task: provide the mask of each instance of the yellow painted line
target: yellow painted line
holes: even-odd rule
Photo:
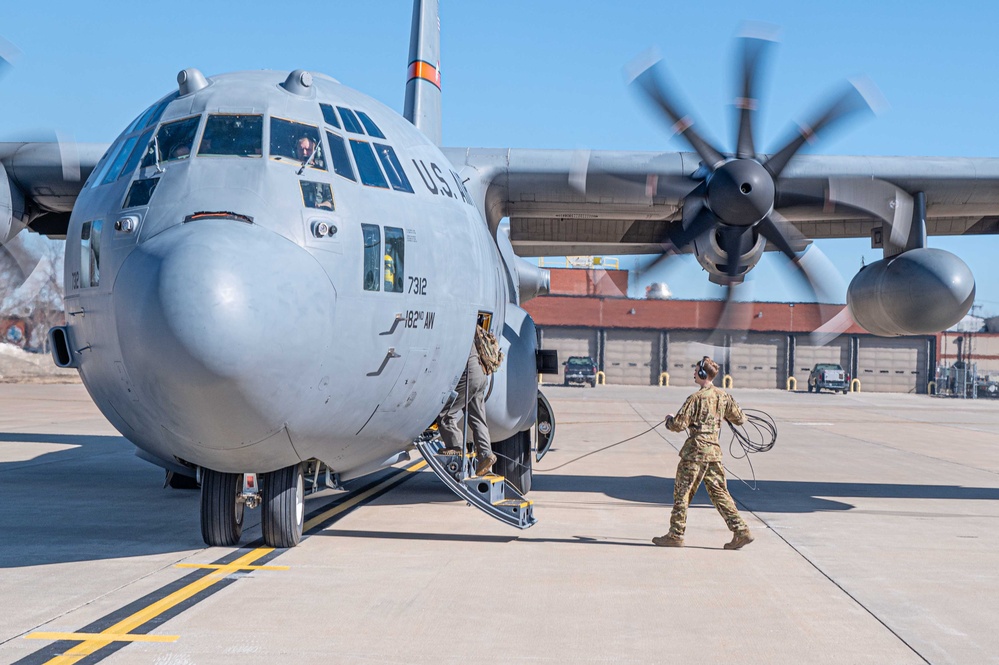
[[[226,578],[229,574],[249,569],[289,569],[285,566],[252,566],[253,562],[272,552],[274,548],[262,547],[251,551],[228,564],[210,565],[188,564],[177,564],[182,567],[197,567],[212,568],[212,572],[139,611],[99,633],[46,633],[57,637],[33,637],[44,633],[31,633],[25,638],[60,640],[81,640],[80,644],[48,661],[44,665],[72,665],[114,642],[121,641],[174,641],[150,638],[175,636],[131,635],[132,631],[158,616]],[[317,525],[343,512],[383,489],[401,481],[397,474],[364,492],[309,520],[303,527],[304,531],[309,531]],[[427,465],[425,460],[403,470],[412,473],[418,472]]]
[[[210,569],[220,569],[224,568],[229,569],[232,568],[226,564],[206,564],[178,563],[174,567],[183,568]],[[288,566],[253,565],[240,567],[240,570],[268,570],[285,571],[291,568]]]
[[[305,523],[304,530],[308,531],[325,521],[338,514],[356,505],[370,496],[377,493],[386,487],[402,481],[397,474],[381,483],[333,508],[314,517]],[[423,460],[418,463],[403,470],[407,472],[412,473],[420,471],[428,464]]]
[[[211,573],[137,612],[90,638],[86,639],[61,655],[47,661],[45,665],[71,665],[104,647],[118,640],[117,637],[131,633],[131,631],[222,580],[231,573],[236,572],[273,551],[273,548],[262,547],[251,551],[243,556]]]
[[[180,637],[176,635],[130,634],[91,633],[55,632],[35,632],[26,635],[24,639],[40,639],[54,641],[72,640],[79,641],[97,640],[119,642],[176,642]]]

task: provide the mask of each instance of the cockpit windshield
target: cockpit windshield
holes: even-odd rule
[[[153,166],[165,162],[188,158],[191,152],[200,117],[194,117],[162,124],[150,145],[142,162],[143,167]]]
[[[322,148],[319,130],[316,126],[271,117],[270,158],[322,170],[327,170],[326,161]]]
[[[216,114],[208,116],[198,153],[199,156],[208,155],[220,155],[246,157],[260,157],[262,153],[262,139],[263,119],[261,115]]]

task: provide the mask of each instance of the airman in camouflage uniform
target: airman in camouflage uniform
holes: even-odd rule
[[[724,419],[741,426],[745,417],[735,400],[725,392],[711,384],[720,367],[706,355],[695,367],[694,379],[701,388],[689,397],[676,415],[668,415],[665,422],[667,428],[675,432],[688,431],[688,437],[680,452],[681,460],[677,468],[670,530],[667,534],[653,539],[655,545],[670,547],[683,546],[688,506],[702,481],[713,503],[734,535],[732,541],[725,544],[725,549],[739,549],[753,540],[747,525],[741,517],[727,488],[718,436]]]

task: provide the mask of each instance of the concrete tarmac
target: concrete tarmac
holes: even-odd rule
[[[649,543],[667,530],[680,436],[660,427],[630,442],[572,462],[581,455],[645,431],[679,406],[693,388],[545,387],[558,421],[555,447],[536,469],[533,498],[539,523],[527,531],[512,530],[459,501],[429,472],[396,472],[311,496],[306,507],[328,521],[291,550],[271,551],[259,546],[259,510],[249,513],[243,548],[204,548],[200,537],[197,491],[163,489],[163,471],[140,460],[97,411],[80,385],[7,385],[0,385],[0,663],[141,663],[145,664],[574,662],[589,663],[999,663],[999,402],[878,394],[818,394],[734,390],[742,406],[768,411],[780,427],[775,449],[752,457],[758,489],[746,460],[734,460],[725,446],[729,486],[757,540],[739,552],[721,549],[730,535],[701,488],[690,511],[685,549],[665,549]]]

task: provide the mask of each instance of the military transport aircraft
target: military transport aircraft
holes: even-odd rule
[[[320,73],[260,71],[206,76],[192,67],[179,72],[176,87],[140,114],[111,145],[0,143],[0,241],[8,242],[26,229],[67,240],[65,271],[67,325],[51,331],[55,363],[76,369],[101,412],[147,459],[168,469],[176,483],[189,476],[200,479],[202,535],[210,546],[238,543],[244,509],[261,506],[264,537],[270,546],[294,546],[302,536],[305,492],[366,474],[404,459],[416,445],[451,490],[516,527],[530,526],[531,446],[542,452],[553,434],[554,419],[537,386],[537,372],[552,359],[539,352],[533,323],[521,304],[546,290],[547,274],[520,256],[690,252],[719,284],[738,284],[767,250],[783,252],[808,279],[812,238],[876,236],[886,259],[861,270],[849,289],[849,308],[858,323],[876,334],[930,333],[947,327],[967,313],[974,295],[973,276],[958,256],[926,247],[927,235],[946,233],[995,233],[999,212],[999,160],[799,156],[800,147],[868,104],[863,86],[848,87],[771,154],[759,152],[753,137],[759,63],[770,42],[757,36],[744,39],[739,95],[740,122],[733,153],[706,141],[660,80],[657,64],[635,67],[635,85],[694,152],[590,152],[517,149],[442,148],[438,0],[415,0],[404,115]],[[470,477],[468,462],[437,454],[426,431],[454,394],[479,320],[500,338],[507,359],[491,380],[486,406],[504,479]]]

